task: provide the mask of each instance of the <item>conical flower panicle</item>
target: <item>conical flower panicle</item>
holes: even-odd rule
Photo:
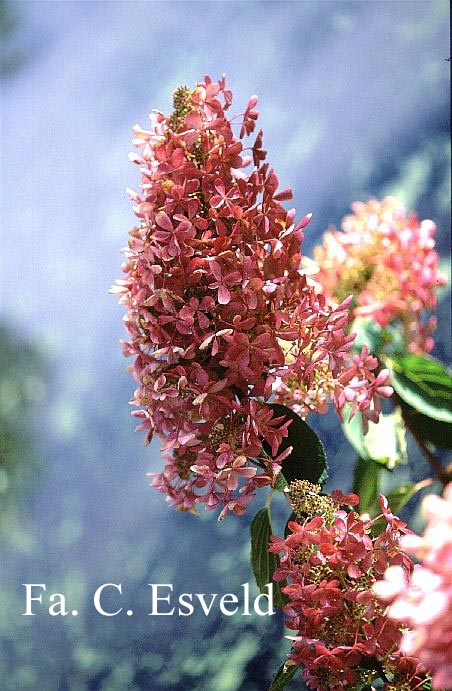
[[[266,161],[261,130],[247,149],[241,140],[255,131],[257,97],[251,97],[243,114],[228,118],[233,96],[222,77],[217,83],[208,76],[193,88],[181,87],[174,94],[174,111],[167,116],[153,111],[149,129],[134,127],[136,150],[131,159],[140,166],[141,183],[139,193],[130,191],[139,225],[132,229],[123,267],[124,277],[115,287],[126,310],[125,324],[129,337],[123,353],[135,358],[131,369],[138,385],[132,401],[148,442],[156,432],[163,440],[165,468],[150,481],[180,510],[192,510],[201,502],[208,508],[222,507],[221,518],[229,511],[243,513],[257,486],[275,483],[283,456],[276,457],[282,438],[287,435],[289,423],[276,418],[266,402],[289,382],[296,380],[311,401],[309,410],[325,408],[323,394],[333,397],[339,412],[348,401],[368,419],[378,419],[378,397],[386,394],[384,373],[375,377],[367,353],[349,369],[347,361],[354,336],[346,334],[349,298],[333,308],[314,289],[300,266],[303,229],[310,220],[310,213],[296,224],[294,208],[287,210],[281,203],[293,197],[290,190],[279,190],[278,177]],[[272,458],[262,449],[264,439],[272,447]]]

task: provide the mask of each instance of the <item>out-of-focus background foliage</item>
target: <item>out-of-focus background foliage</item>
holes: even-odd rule
[[[318,2],[1,2],[0,9],[2,49],[2,301],[0,339],[0,688],[5,691],[102,691],[186,689],[225,691],[265,689],[288,647],[280,617],[149,617],[148,582],[173,583],[177,592],[239,592],[241,583],[251,581],[247,517],[217,524],[214,515],[181,515],[167,508],[163,497],[147,487],[146,472],[159,466],[159,443],[143,449],[141,436],[134,434],[127,402],[134,388],[119,349],[122,311],[106,290],[119,274],[120,250],[134,221],[124,187],[137,185],[138,171],[127,160],[133,123],[145,124],[150,108],[169,109],[173,87],[194,82],[207,72],[216,77],[226,72],[234,91],[237,112],[253,92],[259,94],[266,149],[284,187],[293,186],[298,213],[315,212],[304,243],[307,254],[330,223],[338,223],[353,200],[391,193],[439,224],[438,245],[444,259],[448,256],[450,186],[448,7],[446,1]],[[333,415],[312,421],[326,442],[331,468],[330,486],[350,487],[354,455]],[[64,592],[80,616],[50,617],[45,609],[33,618],[24,617],[23,582],[46,583],[50,592]],[[123,582],[126,603],[136,615],[104,618],[94,612],[90,597],[98,583]],[[442,295],[436,355],[449,362],[449,319],[446,290]],[[417,453],[397,477],[419,479],[429,472]],[[405,514],[418,520],[415,500],[410,502]]]

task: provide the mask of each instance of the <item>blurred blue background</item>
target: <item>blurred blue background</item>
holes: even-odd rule
[[[304,243],[307,255],[329,223],[339,223],[352,201],[392,193],[438,224],[438,246],[444,258],[448,257],[450,221],[449,66],[448,4],[444,1],[318,2],[3,2],[0,6],[2,49],[2,297],[0,343],[0,678],[3,691],[102,691],[186,689],[225,691],[265,689],[288,648],[280,618],[232,617],[150,618],[147,582],[173,583],[177,592],[239,592],[241,583],[252,580],[249,564],[248,518],[230,518],[219,526],[213,515],[181,515],[167,508],[163,497],[147,487],[146,471],[159,467],[159,442],[145,449],[129,415],[128,400],[134,390],[117,342],[123,337],[121,309],[106,291],[119,274],[120,250],[134,221],[125,186],[137,187],[139,171],[127,161],[133,123],[146,124],[149,109],[170,110],[172,90],[181,83],[192,84],[208,72],[216,78],[225,72],[234,91],[237,112],[254,92],[259,95],[265,147],[284,187],[293,186],[298,213],[315,212]],[[329,486],[349,487],[354,456],[333,415],[313,422],[326,441],[332,471]],[[49,591],[65,592],[79,617],[24,616],[23,582],[47,583]],[[106,619],[94,612],[89,599],[98,583],[123,582],[127,603],[137,614]],[[442,293],[436,355],[450,362],[447,292]],[[400,477],[423,478],[429,470],[417,456]],[[277,509],[279,531],[284,523],[284,506]]]

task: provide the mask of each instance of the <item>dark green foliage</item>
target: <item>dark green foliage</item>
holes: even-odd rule
[[[449,371],[440,362],[429,357],[423,357],[416,355],[409,355],[399,358],[394,358],[391,362],[391,383],[400,398],[407,404],[422,414],[435,420],[447,423],[452,423],[452,377]]]
[[[288,431],[288,436],[282,442],[278,450],[278,455],[290,446],[294,447],[292,451],[282,464],[282,472],[288,484],[297,479],[304,479],[316,484],[323,484],[327,478],[327,464],[325,450],[321,441],[312,429],[294,412],[285,406],[278,404],[268,404],[274,412],[275,417],[284,417],[283,425],[288,418],[292,421]],[[265,444],[266,451],[270,453],[269,444]]]
[[[272,531],[270,512],[266,506],[258,511],[251,524],[251,563],[256,582],[261,593],[267,593],[267,585],[272,582],[272,575],[279,565],[278,555],[268,552],[268,548]],[[275,582],[273,585],[273,600],[276,607],[282,607],[286,603],[286,599],[280,588],[285,584],[280,584]]]
[[[284,689],[288,682],[290,682],[299,668],[299,665],[288,665],[287,663],[283,663],[278,670],[277,674],[275,676],[269,689],[269,691],[281,691]]]

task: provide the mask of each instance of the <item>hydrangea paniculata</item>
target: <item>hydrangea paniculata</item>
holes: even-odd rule
[[[431,334],[435,327],[435,318],[427,315],[436,307],[436,290],[447,281],[439,271],[434,238],[437,226],[430,220],[419,221],[415,213],[407,215],[404,206],[392,196],[382,200],[372,199],[367,203],[355,202],[352,206],[353,214],[344,217],[340,231],[334,229],[325,233],[322,244],[314,249],[314,258],[320,270],[316,278],[326,295],[340,302],[346,295],[353,294],[355,298],[354,316],[372,317],[382,328],[396,321],[401,324],[406,348],[412,352],[420,353],[429,352],[434,344]]]
[[[408,535],[402,539],[402,547],[421,562],[416,564],[412,573],[408,574],[397,566],[392,566],[385,572],[385,579],[374,584],[374,592],[384,601],[390,601],[388,616],[408,627],[403,636],[400,650],[409,655],[416,655],[433,673],[433,688],[438,689],[452,689],[452,483],[445,488],[443,499],[435,495],[430,495],[424,499],[423,510],[426,521],[426,528],[423,537]]]
[[[276,581],[288,581],[282,589],[290,600],[284,608],[288,628],[296,630],[288,664],[301,664],[303,677],[308,687],[321,691],[363,687],[381,676],[386,691],[421,688],[425,671],[418,659],[400,653],[397,648],[402,636],[400,624],[387,618],[379,601],[372,591],[372,584],[379,579],[388,567],[398,568],[408,577],[413,567],[410,558],[400,550],[400,537],[407,532],[406,525],[390,512],[385,498],[381,497],[382,515],[371,521],[358,516],[350,507],[360,502],[356,494],[343,495],[338,489],[329,496],[320,495],[320,486],[298,479],[290,485],[289,496],[296,518],[288,524],[289,534],[283,539],[272,536],[269,551],[281,555],[280,566],[273,576]],[[377,520],[384,520],[387,528],[377,536],[372,536],[371,528]]]
[[[227,511],[242,514],[259,484],[274,484],[283,459],[277,452],[283,437],[287,436],[289,421],[275,417],[266,403],[288,382],[296,380],[305,393],[307,411],[325,408],[324,396],[332,396],[340,413],[347,401],[367,419],[377,420],[379,411],[378,397],[388,395],[385,372],[374,375],[375,364],[366,351],[349,363],[354,335],[347,333],[349,297],[331,307],[322,294],[317,293],[301,267],[301,244],[310,213],[297,223],[294,209],[285,209],[281,202],[292,198],[291,190],[279,190],[278,178],[265,159],[261,130],[247,149],[241,139],[254,132],[258,115],[254,96],[239,116],[227,118],[233,97],[223,78],[214,83],[208,76],[193,88],[179,87],[174,94],[174,113],[152,112],[150,129],[134,128],[136,152],[130,158],[140,166],[141,184],[139,193],[130,191],[139,225],[131,230],[123,269],[125,276],[114,287],[127,311],[124,322],[130,338],[124,345],[124,354],[136,358],[131,369],[138,384],[132,403],[141,410],[135,411],[148,442],[156,432],[162,439],[166,467],[150,481],[180,510],[193,510],[200,502],[210,509],[221,507],[221,518]],[[271,456],[263,450],[264,439],[272,451]]]

